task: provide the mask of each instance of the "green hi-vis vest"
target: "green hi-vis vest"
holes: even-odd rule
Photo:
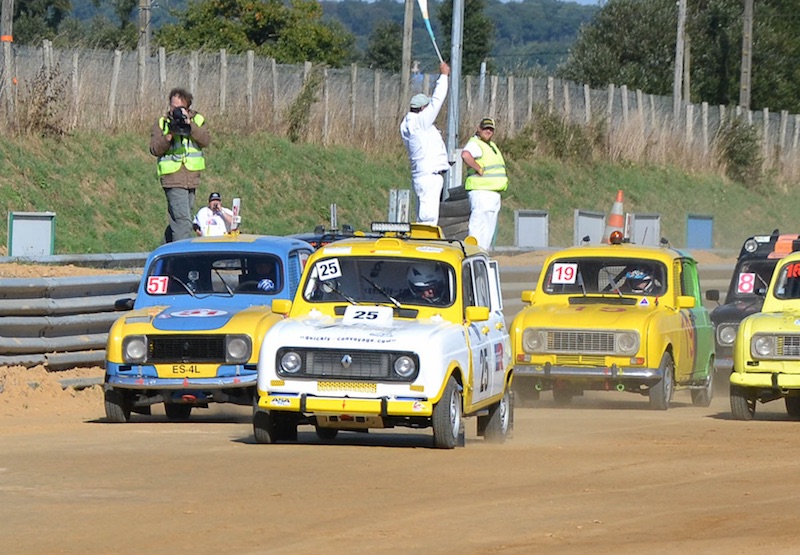
[[[205,160],[202,151],[195,142],[188,137],[173,137],[172,143],[169,149],[158,160],[158,176],[168,175],[177,172],[183,163],[188,171],[200,171],[205,169]],[[167,117],[161,117],[159,121],[159,125],[164,135],[169,134],[169,126]],[[204,120],[203,115],[196,114],[192,119],[198,127],[204,124]]]
[[[494,142],[486,143],[476,136],[472,136],[469,141],[475,143],[480,147],[482,154],[476,161],[483,170],[483,175],[478,175],[474,169],[469,167],[467,173],[467,177],[465,181],[465,190],[480,190],[503,191],[507,189],[508,181],[506,173],[506,168],[504,158]]]

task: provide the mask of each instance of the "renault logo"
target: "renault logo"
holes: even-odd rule
[[[349,355],[344,355],[341,360],[341,363],[344,368],[348,368],[351,366],[352,362],[352,357]]]

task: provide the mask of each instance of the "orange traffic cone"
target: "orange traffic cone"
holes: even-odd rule
[[[618,231],[624,235],[624,225],[623,198],[623,190],[618,190],[612,209],[608,217],[603,238],[603,243],[609,243],[609,237],[614,231]]]

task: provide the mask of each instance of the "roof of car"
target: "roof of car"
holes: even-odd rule
[[[476,245],[467,244],[459,240],[411,238],[390,236],[357,236],[352,238],[342,239],[321,247],[317,256],[343,255],[354,256],[377,256],[385,255],[403,257],[446,259],[453,263],[468,257],[487,253]]]
[[[245,234],[237,234],[212,237],[199,237],[181,240],[165,244],[157,248],[151,253],[150,257],[160,256],[166,254],[175,254],[195,252],[229,252],[233,253],[242,252],[265,252],[280,255],[284,255],[298,248],[313,250],[312,246],[306,242],[296,238],[276,236]]]
[[[618,244],[620,245],[600,244],[574,246],[555,252],[548,257],[546,264],[551,260],[555,259],[575,257],[638,258],[646,258],[658,260],[666,263],[676,258],[695,259],[688,253],[676,248],[638,245],[630,243]]]

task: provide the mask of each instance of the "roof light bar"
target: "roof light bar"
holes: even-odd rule
[[[406,222],[371,222],[371,232],[388,232],[409,233],[411,230],[411,225]]]

